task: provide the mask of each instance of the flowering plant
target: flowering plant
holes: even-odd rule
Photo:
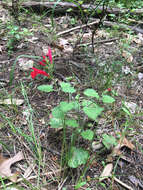
[[[38,69],[34,67],[32,67],[33,71],[31,73],[32,80],[33,79],[39,74],[46,76],[50,78],[54,77],[53,76],[53,65],[52,52],[50,48],[49,47],[48,52],[45,57],[45,55],[41,56],[43,57],[43,60],[39,62],[39,65],[44,66],[46,71]]]

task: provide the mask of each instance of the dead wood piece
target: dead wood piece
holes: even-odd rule
[[[119,178],[114,177],[114,180],[118,183],[124,187],[129,190],[133,190],[133,188],[124,183],[118,179]]]
[[[114,22],[107,21],[103,21],[103,25],[108,26],[112,26],[110,27],[116,26],[124,30],[133,30],[134,32],[143,34],[143,29],[139,28],[135,26],[129,26],[125,24],[121,24]]]
[[[75,3],[65,2],[47,2],[43,1],[45,2],[37,1],[39,2],[33,1],[27,1],[29,2],[24,2],[20,5],[25,8],[38,7],[42,7],[40,6],[51,9],[56,8],[54,11],[57,12],[66,10],[70,8],[74,9],[74,10],[78,9],[78,5],[74,4]],[[108,7],[106,11],[107,13],[120,14],[126,13],[130,12],[130,9],[111,8]],[[79,6],[83,9],[90,9],[91,11],[96,9],[97,8],[96,5],[83,4]],[[134,14],[141,14],[143,13],[143,9],[136,9],[130,13]],[[7,3],[1,2],[0,4],[4,5],[5,6],[11,7],[12,6],[11,3]],[[99,5],[98,10],[102,10],[103,9],[101,5],[100,7]]]
[[[113,26],[117,26],[122,29],[125,30],[132,30],[136,32],[136,33],[140,33],[143,34],[143,29],[139,28],[135,26],[129,26],[125,24],[121,24],[114,22],[107,21],[103,21],[103,25],[113,27]],[[91,26],[97,24],[99,21],[99,19],[95,19],[95,21],[90,23],[85,24],[80,26],[77,26],[72,28],[58,33],[57,36],[61,36],[61,35],[69,33],[76,30]]]

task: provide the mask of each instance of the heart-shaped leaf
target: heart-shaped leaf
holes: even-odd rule
[[[72,147],[70,153],[70,157],[68,163],[69,167],[73,168],[77,168],[78,166],[86,163],[89,157],[89,153],[81,148]]]

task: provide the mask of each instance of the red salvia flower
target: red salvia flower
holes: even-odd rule
[[[111,88],[108,88],[107,91],[110,92],[111,92]]]
[[[45,61],[46,57],[47,56],[42,55],[44,56],[42,56]]]
[[[46,64],[42,63],[46,60],[42,61],[40,61],[39,64],[43,66],[46,66]]]
[[[48,65],[46,66],[49,66],[49,62],[52,64],[52,52],[50,48],[49,47],[48,52],[45,57],[45,55],[41,56],[43,57],[43,60],[38,63],[43,66],[44,66]],[[38,68],[33,67],[32,69],[34,70],[31,72],[31,76],[33,80],[38,74],[39,74],[49,77],[51,76],[46,72],[42,70],[36,69]],[[48,60],[49,57],[49,61]],[[50,71],[50,68],[49,69]]]
[[[32,69],[34,70],[31,72],[31,76],[33,80],[38,74],[39,74],[49,77],[50,77],[49,74],[42,70],[40,70],[36,68],[33,67]]]
[[[49,47],[47,55],[45,56],[49,57],[49,60],[52,65],[52,52],[50,48]]]

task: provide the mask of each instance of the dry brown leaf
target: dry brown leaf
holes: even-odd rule
[[[107,178],[111,176],[111,173],[113,169],[113,165],[114,164],[110,163],[106,165],[102,173],[101,173],[99,181],[102,181]]]
[[[121,148],[125,146],[132,150],[136,147],[129,141],[124,137],[125,138],[121,138],[119,141],[120,147]]]
[[[19,172],[12,173],[10,168],[12,164],[13,164],[19,161],[24,159],[23,153],[22,152],[18,152],[14,157],[8,159],[3,157],[1,153],[0,158],[0,175],[2,178],[6,177],[10,179],[12,182],[16,182],[17,180],[17,174],[18,176]]]
[[[132,54],[126,51],[123,51],[122,55],[126,60],[129,64],[130,63],[133,61],[133,56],[131,55]]]
[[[127,62],[130,63],[133,61],[133,56],[131,55],[127,58]]]
[[[120,149],[125,146],[132,150],[136,147],[129,141],[124,137],[125,138],[121,138],[118,143],[117,146],[114,147],[112,152],[111,155],[114,156],[118,156],[122,154]]]

